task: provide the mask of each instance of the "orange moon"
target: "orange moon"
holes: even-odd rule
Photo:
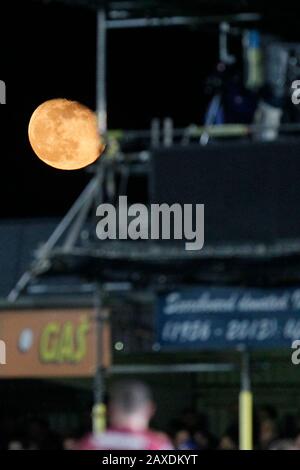
[[[75,101],[71,101],[66,99],[51,99],[38,106],[31,116],[28,129],[28,134],[30,143],[34,151],[39,158],[48,165],[61,170],[73,170],[82,168],[94,162],[101,154],[104,150],[105,146],[98,132],[97,119],[95,113],[87,107]]]

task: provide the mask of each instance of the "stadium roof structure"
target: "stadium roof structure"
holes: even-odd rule
[[[293,0],[285,0],[285,2],[271,2],[267,0],[164,0],[33,0],[36,2],[42,2],[46,4],[53,3],[59,3],[71,6],[83,6],[88,8],[97,9],[106,8],[109,19],[119,20],[143,18],[151,18],[155,17],[159,18],[176,16],[183,17],[198,17],[198,20],[208,22],[209,20],[214,21],[222,19],[238,20],[247,21],[247,14],[258,14],[275,19],[282,20],[283,17],[288,17],[295,20],[295,13],[300,10],[299,4]],[[251,15],[248,17],[251,22]]]
[[[192,14],[199,14],[215,12],[220,13],[248,11],[251,9],[267,3],[265,0],[261,1],[257,0],[184,0],[156,0],[40,0],[46,3],[63,3],[74,6],[84,6],[92,8],[101,8],[104,6],[110,11],[119,11],[126,12],[134,16],[138,16],[147,14],[152,15],[154,14],[160,16],[179,14],[186,16]]]
[[[254,245],[215,247],[206,247],[199,252],[182,252],[175,247],[151,243],[119,242],[100,242],[81,235],[90,233],[88,217],[92,209],[102,201],[99,197],[99,190],[103,185],[105,168],[110,165],[110,159],[104,155],[96,166],[95,175],[71,209],[54,231],[48,240],[37,252],[34,263],[23,275],[9,296],[10,300],[15,300],[33,280],[41,276],[64,274],[77,274],[106,282],[139,284],[143,286],[152,285],[158,288],[182,283],[205,282],[223,282],[227,283],[248,282],[265,284],[300,281],[300,248],[298,242],[270,246]],[[261,11],[278,11],[276,6],[265,1],[249,0],[169,0],[163,2],[156,0],[119,0],[113,1],[89,0],[34,0],[38,3],[53,4],[58,3],[74,6],[85,6],[98,9],[97,20],[98,29],[97,42],[97,110],[102,135],[107,135],[106,117],[107,113],[106,100],[106,32],[108,28],[165,26],[191,24],[196,21],[205,23],[212,22],[218,24],[222,21],[257,21]],[[293,7],[288,12],[285,8],[285,14],[291,14]],[[292,3],[287,0],[286,7]]]
[[[15,302],[34,280],[49,275],[78,275],[95,279],[95,305],[98,332],[100,332],[104,322],[108,321],[107,314],[102,309],[104,304],[103,283],[115,285],[115,291],[130,289],[136,290],[138,286],[155,291],[177,287],[184,284],[221,282],[230,284],[251,282],[255,284],[278,283],[300,281],[300,243],[275,244],[271,246],[254,245],[207,247],[199,252],[188,252],[150,241],[140,243],[124,241],[120,242],[96,243],[88,236],[91,232],[88,222],[88,217],[92,209],[104,199],[99,199],[99,190],[102,186],[106,159],[102,157],[98,170],[76,202],[46,242],[37,252],[33,264],[21,277],[10,293],[9,300]],[[65,0],[65,3],[91,6],[98,8],[97,20],[98,28],[97,43],[98,49],[97,72],[97,111],[99,118],[106,116],[105,66],[106,62],[106,29],[110,27],[131,27],[164,26],[192,24],[194,16],[198,22],[243,21],[255,21],[259,18],[253,10],[249,12],[249,7],[259,2],[229,0],[225,1],[215,0],[184,0],[184,14],[181,6],[183,2],[172,0],[163,3],[153,0],[105,2],[108,7],[105,11],[104,1]],[[103,367],[98,363],[94,384],[94,404],[103,404],[104,379]],[[242,388],[247,391],[250,387],[249,356],[247,350],[241,350],[243,355],[241,376]],[[179,364],[155,367],[151,364],[152,372],[181,372],[187,370],[187,366]],[[204,364],[205,370],[233,371],[234,364]],[[191,364],[189,371],[203,371],[203,364]],[[145,368],[140,369],[135,365],[125,371],[144,372]],[[104,122],[99,132],[107,133],[106,120],[98,120]]]
[[[96,285],[108,286],[111,292],[129,291],[137,289],[156,292],[180,286],[215,283],[231,285],[283,286],[300,282],[300,240],[277,241],[267,244],[250,242],[241,244],[211,245],[206,244],[201,251],[188,251],[172,242],[165,242],[149,240],[99,240],[96,236],[96,218],[93,210],[99,203],[99,190],[102,186],[101,180],[103,176],[102,171],[95,175],[67,214],[57,226],[48,239],[36,252],[34,261],[21,277],[10,293],[9,300],[14,302],[35,280],[63,276],[75,276]],[[103,159],[102,167],[110,161]]]
[[[184,2],[177,0],[166,0],[162,1],[156,0],[78,0],[34,0],[48,4],[63,4],[74,7],[79,6],[97,10],[105,9],[107,17],[107,29],[150,27],[176,26],[197,25],[201,24],[218,23],[221,21],[240,22],[251,23],[261,19],[262,3],[256,0],[185,0]]]

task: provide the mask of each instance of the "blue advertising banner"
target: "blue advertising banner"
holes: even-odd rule
[[[176,291],[157,297],[157,340],[161,348],[188,349],[216,349],[221,348],[234,349],[241,345],[254,349],[291,347],[293,341],[300,338],[300,288],[278,289],[271,289],[212,287]]]

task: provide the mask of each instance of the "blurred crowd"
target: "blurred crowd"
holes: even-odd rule
[[[236,412],[236,417],[225,430],[221,436],[214,435],[210,430],[208,417],[204,414],[197,414],[193,409],[185,409],[181,415],[180,419],[173,422],[173,431],[171,435],[176,449],[183,450],[193,449],[198,450],[238,450],[239,443],[238,417]],[[297,417],[289,415],[279,419],[277,411],[273,406],[265,405],[255,411],[254,422],[254,448],[258,450],[300,450],[300,428]]]
[[[33,418],[23,426],[16,426],[13,419],[5,418],[0,421],[0,450],[71,450],[76,448],[76,444],[89,430],[86,422],[79,428],[65,435],[61,435],[53,429],[45,419]],[[237,419],[232,422],[221,436],[216,436],[210,430],[208,417],[191,409],[184,409],[177,418],[173,420],[166,431],[175,449],[182,450],[238,450],[238,424]],[[276,410],[270,406],[263,406],[255,413],[254,428],[254,434],[255,448],[263,450],[300,450],[300,428],[297,428],[297,418],[289,416],[279,419]]]

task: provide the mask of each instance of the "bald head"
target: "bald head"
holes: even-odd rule
[[[117,382],[111,387],[110,394],[110,402],[111,406],[115,407],[122,412],[127,414],[131,414],[136,412],[152,403],[152,396],[150,390],[146,385],[141,382],[132,380],[126,380]]]

